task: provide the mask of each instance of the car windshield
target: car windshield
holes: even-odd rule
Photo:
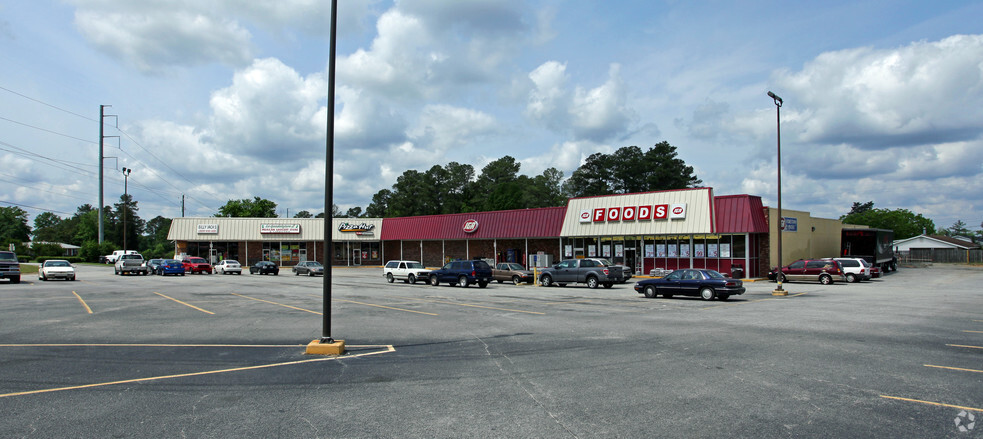
[[[8,252],[4,252],[0,253],[0,260],[3,260],[12,261],[16,260],[14,253]]]
[[[514,263],[510,263],[512,264],[508,264],[509,269],[514,270],[523,270],[523,268],[520,264]]]
[[[706,270],[706,272],[712,280],[713,279],[723,279],[727,277],[724,275],[714,270]]]
[[[423,264],[418,262],[409,262],[405,265],[409,268],[416,269],[420,269],[424,268]]]
[[[54,260],[56,261],[46,261],[43,266],[50,267],[66,267],[71,265],[66,261],[58,260]]]
[[[308,266],[315,267],[323,267],[321,263],[317,262],[310,262],[309,261]]]

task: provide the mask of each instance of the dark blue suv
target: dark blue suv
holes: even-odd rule
[[[485,288],[492,279],[492,270],[488,263],[481,260],[461,260],[449,262],[440,269],[431,271],[429,275],[429,280],[431,285],[436,286],[442,283],[455,284],[461,287],[467,287],[474,282],[481,288]]]

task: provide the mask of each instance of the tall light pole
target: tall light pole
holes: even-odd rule
[[[306,353],[318,355],[339,355],[345,353],[345,345],[344,340],[335,340],[331,334],[331,258],[333,243],[331,236],[333,221],[331,213],[333,204],[333,180],[335,93],[335,64],[336,50],[337,0],[331,0],[331,7],[329,46],[328,81],[326,151],[324,208],[324,238],[323,257],[326,265],[322,281],[323,308],[322,317],[322,336],[308,344]]]
[[[124,178],[124,194],[122,206],[123,212],[123,251],[128,250],[127,245],[127,227],[126,214],[128,207],[128,196],[127,189],[128,175],[132,172],[131,168],[122,167],[122,171]]]
[[[781,176],[781,155],[780,120],[780,109],[783,104],[782,98],[768,90],[767,95],[772,98],[776,107],[777,147],[777,219],[776,223],[777,237],[777,244],[778,270],[776,274],[777,287],[772,294],[776,296],[787,296],[787,291],[783,289],[782,283],[783,279],[782,270],[783,265],[782,260],[782,247],[784,223],[784,219],[782,215]]]

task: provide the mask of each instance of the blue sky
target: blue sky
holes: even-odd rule
[[[481,167],[507,154],[522,162],[521,173],[535,175],[552,166],[569,176],[589,154],[668,141],[716,194],[751,193],[775,204],[775,108],[766,91],[782,96],[783,207],[833,219],[847,212],[854,201],[875,201],[875,207],[911,209],[946,227],[961,219],[977,230],[983,216],[983,44],[983,2],[802,2],[576,1],[341,1],[339,8],[334,202],[343,209],[367,206],[373,194],[392,185],[401,172],[456,161]],[[166,0],[139,2],[110,0],[0,1],[0,157],[0,201],[22,205],[33,216],[46,209],[67,217],[82,203],[97,205],[98,105],[111,105],[120,129],[107,128],[106,157],[105,204],[117,202],[123,187],[121,167],[134,168],[128,183],[143,218],[181,216],[181,195],[186,195],[186,216],[210,216],[229,199],[260,197],[277,202],[281,215],[322,211],[329,2],[317,0],[265,2]]]

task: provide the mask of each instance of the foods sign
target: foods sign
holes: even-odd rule
[[[260,234],[300,234],[300,224],[261,224]]]
[[[685,219],[687,206],[684,202],[679,204],[664,204],[599,208],[595,208],[591,210],[581,210],[578,220],[582,223],[598,222],[629,221],[658,220],[674,220]]]

